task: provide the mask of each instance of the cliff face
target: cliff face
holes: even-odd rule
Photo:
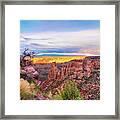
[[[91,90],[94,92],[98,92],[95,94],[99,94],[100,81],[100,77],[99,73],[100,69],[100,58],[98,57],[86,57],[85,59],[79,60],[73,60],[69,62],[60,64],[52,63],[51,62],[51,66],[48,72],[48,76],[47,80],[44,81],[41,86],[42,90],[47,90],[58,91],[62,89],[63,89],[65,81],[67,80],[71,80],[75,81],[79,88],[82,95],[83,95],[84,99],[89,99],[90,96],[90,100],[93,97],[99,99],[99,96],[91,96],[90,89]],[[90,94],[90,95],[86,95],[86,94]]]
[[[66,64],[61,64],[63,65],[59,68],[61,69],[58,69],[56,63],[52,63],[51,66],[51,68],[48,74],[48,80],[52,79],[55,80],[55,79],[58,80],[64,80],[66,78],[79,80],[83,78],[83,76],[90,77],[92,75],[92,71],[95,69],[98,69],[96,70],[100,69],[100,60],[98,59],[84,59],[82,60],[75,60],[71,61]]]
[[[38,79],[38,75],[39,75],[37,71],[35,69],[33,65],[30,57],[28,56],[24,56],[26,57],[20,58],[22,59],[21,62],[20,77],[21,78],[22,78],[29,81],[30,83],[31,80]]]
[[[32,64],[32,62],[30,58],[28,57],[24,57],[21,61],[21,68],[20,77],[28,81],[28,82],[32,82],[30,81],[33,80],[37,81],[39,86],[40,86],[40,91],[50,93],[50,96],[53,96],[58,94],[64,89],[66,82],[70,80],[74,81],[78,88],[83,99],[88,100],[95,100],[100,99],[100,57],[96,56],[91,56],[93,57],[85,57],[84,59],[76,60],[72,60],[68,62],[62,63],[58,63],[52,62],[54,63],[38,64]],[[42,95],[39,93],[38,97],[40,97],[37,99],[40,99]],[[43,98],[46,99],[48,98]]]

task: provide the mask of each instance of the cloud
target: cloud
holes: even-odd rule
[[[81,54],[92,54],[92,55],[99,55],[100,54],[100,49],[97,48],[85,49],[84,50],[80,51]],[[79,53],[79,52],[78,53]]]
[[[99,54],[100,44],[100,33],[99,29],[95,29],[93,30],[85,30],[74,32],[48,32],[32,33],[22,33],[22,35],[20,36],[25,36],[24,37],[29,39],[25,40],[24,39],[23,37],[21,39],[21,47],[25,45],[30,46],[28,47],[34,50],[51,49],[60,49],[71,48],[73,50],[77,48],[78,52],[77,50],[76,53],[93,54]],[[25,41],[27,42],[22,42]]]

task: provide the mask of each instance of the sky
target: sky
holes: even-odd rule
[[[37,56],[55,56],[74,55],[84,55],[88,56],[89,55],[100,55],[100,21],[98,20],[21,20],[20,23],[20,49],[21,53],[23,52],[25,48],[29,48],[30,50],[35,52]]]

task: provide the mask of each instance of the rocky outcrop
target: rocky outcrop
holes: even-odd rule
[[[64,66],[64,63],[60,69],[58,69],[56,63],[52,63],[51,66],[51,68],[48,74],[48,80],[63,80],[67,78],[70,79],[78,79],[78,80],[83,78],[85,75],[85,77],[89,77],[91,76],[93,71],[95,70],[99,70],[100,68],[100,60],[98,59],[85,59],[81,60],[76,60],[69,62],[66,64]]]
[[[62,63],[55,63],[55,62],[47,64],[38,64],[36,65],[32,64],[31,57],[32,56],[27,55],[22,57],[21,56],[20,65],[21,63],[20,74],[20,78],[22,78],[28,82],[31,83],[31,80],[34,80],[35,84],[41,87],[40,88],[41,94],[39,91],[37,95],[36,94],[36,99],[48,99],[52,98],[52,94],[53,95],[59,94],[63,89],[65,84],[68,80],[76,81],[75,82],[77,86],[80,91],[80,93],[83,98],[83,99],[87,100],[96,99],[94,100],[100,99],[100,58],[99,56],[95,56],[87,57],[83,59],[77,60],[73,60],[68,62]],[[42,95],[42,91],[50,93],[49,97]]]
[[[60,65],[55,63],[51,63],[51,68],[49,70],[48,75],[48,79],[43,82],[41,86],[42,90],[48,90],[57,91],[62,90],[64,86],[64,82],[67,80],[74,80],[77,84],[82,94],[84,99],[99,99],[99,95],[100,89],[99,90],[100,84],[100,77],[99,73],[100,69],[100,58],[98,57],[86,57],[85,59],[79,60],[73,60],[69,62],[65,63],[63,63]],[[93,92],[96,93],[96,96],[91,95]],[[84,89],[88,90],[86,91],[86,93]],[[91,93],[90,91],[91,89],[92,91]]]
[[[38,79],[38,77],[39,73],[37,72],[33,66],[30,56],[23,56],[25,57],[21,57],[21,63],[20,74],[20,78],[22,78],[29,81],[30,83],[30,81],[36,79],[34,80]]]

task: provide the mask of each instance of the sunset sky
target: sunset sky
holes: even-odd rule
[[[21,20],[20,23],[20,48],[21,54],[25,48],[29,48],[30,50],[35,51],[36,54],[40,56],[52,56],[79,55],[100,55],[100,21],[98,20]]]

